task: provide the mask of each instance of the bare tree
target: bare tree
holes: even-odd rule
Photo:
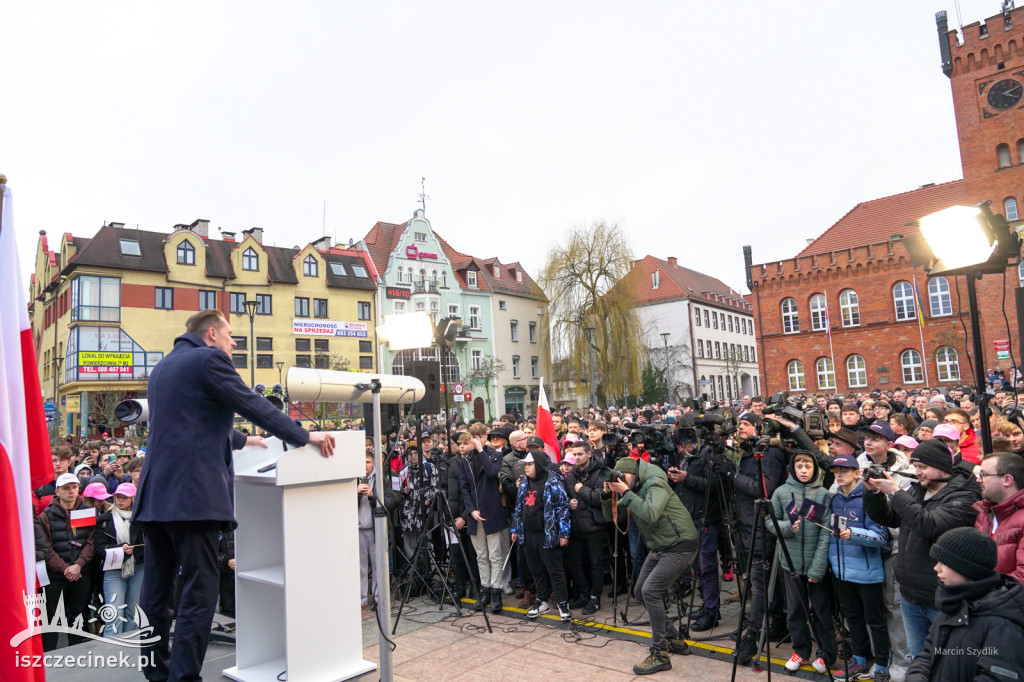
[[[568,233],[564,244],[555,245],[539,278],[540,283],[550,301],[542,331],[553,356],[554,380],[567,381],[570,369],[579,384],[584,377],[589,385],[591,347],[595,355],[594,371],[596,386],[588,386],[590,394],[618,395],[622,384],[626,384],[628,392],[636,394],[641,391],[641,369],[648,358],[641,323],[633,308],[635,298],[626,286],[615,286],[631,269],[632,255],[624,235],[617,225],[600,222],[588,228],[576,228]],[[593,345],[588,338],[587,328],[593,328]]]
[[[733,386],[739,388],[740,384],[739,378],[742,372],[744,363],[743,357],[739,347],[729,344],[728,350],[723,353],[723,360],[725,361],[727,376],[732,377]]]
[[[491,405],[490,388],[500,373],[506,370],[506,365],[502,360],[491,355],[487,355],[482,358],[478,367],[469,371],[466,375],[466,381],[471,385],[482,386],[484,390],[488,416],[488,422],[493,421],[493,414]]]

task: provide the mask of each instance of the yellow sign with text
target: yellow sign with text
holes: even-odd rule
[[[132,352],[79,351],[79,367],[93,366],[114,367],[132,367]]]
[[[65,411],[71,413],[76,413],[80,412],[80,408],[81,394],[76,395],[68,395],[65,399]]]

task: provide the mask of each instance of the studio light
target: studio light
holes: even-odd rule
[[[396,351],[428,347],[432,344],[434,337],[433,323],[429,315],[424,312],[416,312],[388,315],[384,316],[384,324],[377,327],[378,342],[387,343],[390,351]]]

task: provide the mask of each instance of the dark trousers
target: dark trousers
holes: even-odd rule
[[[459,542],[451,544],[449,548],[456,587],[464,589],[469,585],[477,585],[479,581],[479,571],[476,554],[466,527],[457,532]],[[467,573],[466,560],[468,561],[470,573]]]
[[[745,621],[745,629],[754,632],[760,632],[763,622],[767,600],[766,584],[771,574],[771,566],[775,548],[775,537],[762,531],[756,537],[753,560],[748,581],[750,594]],[[749,551],[749,544],[750,534],[744,529],[744,541],[745,545],[742,556],[745,561]],[[766,534],[767,554],[762,555],[761,538],[762,534]],[[746,570],[745,562],[742,570]]]
[[[225,568],[220,571],[219,590],[220,613],[231,618],[235,618],[235,571]]]
[[[830,666],[834,664],[837,656],[837,648],[832,617],[832,590],[828,576],[820,582],[811,582],[804,576],[784,571],[787,606],[787,621],[795,652],[806,660],[812,660],[812,632],[822,652],[825,662]],[[808,605],[813,625],[808,621],[801,604]]]
[[[81,615],[85,625],[92,616],[88,612],[88,606],[92,596],[92,582],[90,578],[91,573],[88,568],[81,573],[82,577],[77,581],[71,582],[64,579],[52,579],[49,585],[44,588],[46,598],[47,622],[51,623],[55,622],[56,610],[63,594],[63,604],[67,627],[73,626],[77,618]],[[43,633],[42,638],[44,651],[51,651],[57,648],[59,633]],[[69,645],[74,645],[87,641],[84,637],[68,634]]]
[[[521,545],[516,551],[516,561],[514,567],[518,572],[518,580],[524,591],[536,592],[536,587],[534,578],[531,572],[524,552]]]
[[[720,588],[718,565],[718,525],[700,529],[699,537],[699,553],[695,561],[695,568],[701,581],[703,600],[703,608],[708,611],[717,612],[719,608]]]
[[[146,571],[144,576],[140,604],[160,640],[143,651],[151,657],[152,664],[143,670],[147,680],[172,682],[201,680],[201,671],[207,648],[220,585],[220,573],[217,556],[221,524],[217,522],[187,522],[146,523]],[[169,634],[171,625],[176,578],[180,566],[182,589],[175,626],[174,647],[170,650]]]
[[[634,589],[634,597],[643,603],[647,609],[652,631],[652,648],[659,650],[667,649],[666,638],[674,639],[678,637],[678,630],[666,617],[664,596],[694,559],[697,553],[696,547],[688,551],[650,552],[645,558],[644,563]]]
[[[526,533],[524,538],[522,547],[526,555],[528,565],[533,576],[538,599],[547,601],[552,593],[556,602],[563,602],[568,601],[568,593],[563,562],[563,555],[564,551],[562,547],[544,548],[544,533]]]
[[[602,589],[608,556],[608,552],[606,536],[603,531],[589,534],[572,536],[566,548],[566,557],[567,569],[574,582],[580,597],[599,597]],[[590,570],[585,570],[584,564],[585,560]]]
[[[888,666],[890,655],[890,644],[885,610],[882,606],[884,598],[884,583],[870,584],[861,584],[844,581],[837,581],[842,607],[851,635],[853,655],[869,658],[873,651],[876,664],[882,666]]]

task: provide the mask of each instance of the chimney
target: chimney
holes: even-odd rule
[[[242,230],[243,240],[246,237],[251,235],[258,243],[262,244],[262,236],[263,238],[262,228],[258,227],[254,227],[247,230]]]
[[[670,264],[674,266],[678,266],[677,257],[671,256],[670,255],[667,259]]]
[[[109,228],[110,227],[119,229],[124,227],[124,223],[118,222],[112,222],[108,223]]]
[[[330,250],[331,244],[331,236],[324,236],[312,242],[312,246],[317,250],[321,252],[326,252]]]
[[[221,236],[224,241],[233,242],[235,241],[235,233],[233,232],[225,231],[221,230]]]
[[[753,291],[753,276],[751,271],[752,263],[752,248],[749,244],[742,247],[746,277],[746,282],[748,290]]]
[[[953,67],[949,42],[947,15],[946,11],[938,11],[935,16],[939,41],[941,64],[942,72],[949,78],[953,71]]]
[[[194,233],[204,238],[208,238],[208,228],[209,220],[203,219],[196,219],[189,227]]]

